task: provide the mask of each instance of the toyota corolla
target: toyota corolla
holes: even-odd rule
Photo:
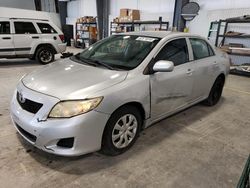
[[[134,32],[111,36],[98,42],[71,58],[58,61],[23,77],[18,84],[11,103],[11,116],[15,127],[22,137],[34,146],[50,153],[66,156],[75,156],[101,150],[105,155],[118,155],[129,149],[137,139],[140,131],[158,121],[202,101],[204,105],[213,106],[218,102],[221,96],[226,77],[229,71],[229,60],[227,55],[211,46],[207,40],[199,36],[183,33],[160,31],[158,32]]]

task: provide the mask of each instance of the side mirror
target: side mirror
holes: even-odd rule
[[[172,72],[174,69],[174,63],[171,61],[159,60],[161,61],[156,62],[153,67],[153,71],[156,72]]]

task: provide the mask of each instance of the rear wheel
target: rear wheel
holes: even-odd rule
[[[204,101],[203,100],[203,104],[209,106],[213,106],[217,104],[219,100],[220,100],[224,85],[224,81],[223,77],[218,77],[214,83],[214,84],[209,94],[208,98]]]
[[[53,62],[55,57],[54,50],[48,47],[42,47],[38,49],[36,53],[36,59],[39,63],[43,64],[47,64]]]
[[[136,107],[130,106],[124,106],[116,111],[109,119],[104,132],[102,142],[102,147],[101,152],[107,155],[118,155],[126,151],[134,144],[137,139],[138,138],[142,123],[142,118],[139,112]]]

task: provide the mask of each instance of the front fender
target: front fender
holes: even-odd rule
[[[141,104],[144,109],[145,113],[145,117],[146,119],[150,117],[150,93],[149,76],[147,75],[142,75],[131,78],[133,77],[129,78],[119,84],[113,86],[102,91],[95,95],[101,96],[105,97],[101,103],[95,110],[99,112],[105,113],[110,115],[117,109],[125,104],[132,102],[136,102]]]

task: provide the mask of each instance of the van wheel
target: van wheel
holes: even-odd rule
[[[48,47],[42,47],[38,49],[36,53],[36,59],[39,63],[43,64],[47,64],[50,63],[54,61],[55,55],[53,49],[52,49]]]
[[[207,106],[213,106],[217,104],[219,100],[220,100],[224,85],[224,79],[222,77],[218,77],[214,83],[214,85],[213,85],[208,97],[204,102],[203,100],[203,104]]]
[[[113,113],[108,121],[105,129],[103,134],[102,145],[101,153],[113,156],[118,155],[128,150],[136,141],[139,135],[140,129],[141,131],[142,122],[142,118],[139,112],[136,107],[132,106],[125,106],[115,111],[117,112]]]

